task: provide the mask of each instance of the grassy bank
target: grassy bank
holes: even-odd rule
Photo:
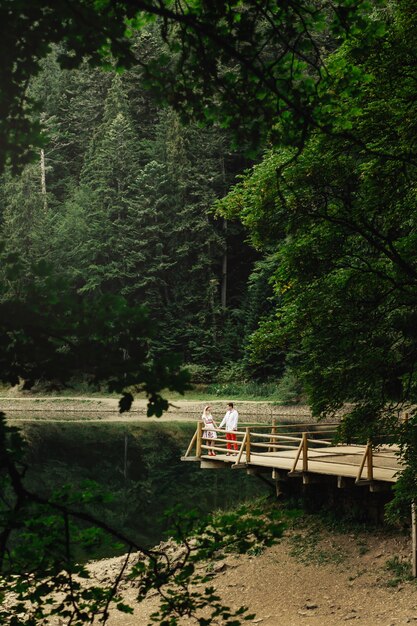
[[[247,383],[213,383],[209,385],[203,384],[195,384],[183,394],[166,390],[161,391],[163,396],[172,400],[209,401],[214,400],[226,402],[230,400],[239,401],[258,401],[269,402],[279,405],[299,404],[303,399],[302,397],[295,397],[282,393],[278,385],[271,383],[262,383],[251,382]],[[12,389],[4,387],[0,389],[0,396],[7,398],[11,396],[18,397],[34,397],[38,396],[47,397],[74,398],[85,397],[98,398],[111,398],[118,399],[121,394],[110,393],[103,389],[99,390],[85,387],[81,385],[70,388],[56,390],[40,387],[30,392],[22,392],[16,388]],[[144,393],[132,391],[135,398],[142,399],[146,397]]]
[[[228,379],[223,376],[213,381],[202,376],[192,377],[192,383],[184,395],[168,390],[163,390],[162,395],[171,399],[182,399],[195,401],[216,400],[226,400],[233,399],[237,401],[242,400],[265,401],[281,404],[296,404],[302,402],[304,398],[300,385],[295,377],[290,374],[285,374],[281,379],[271,382],[262,382],[251,380]],[[54,388],[47,384],[36,384],[28,395],[49,395],[67,397],[77,397],[81,396],[96,397],[112,397],[117,398],[119,394],[109,394],[104,386],[99,389],[81,381],[75,381],[71,387],[61,388]],[[0,387],[0,395],[8,396],[12,394],[21,395],[20,388]],[[146,396],[132,388],[132,392],[138,399]]]

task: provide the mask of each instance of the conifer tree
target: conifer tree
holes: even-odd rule
[[[120,78],[116,76],[110,89],[105,103],[103,120],[91,140],[80,176],[80,186],[75,195],[76,202],[82,203],[86,218],[87,231],[85,236],[83,256],[85,262],[83,291],[100,291],[119,293],[123,290],[123,276],[126,266],[125,221],[132,183],[138,169],[137,156],[137,141]]]

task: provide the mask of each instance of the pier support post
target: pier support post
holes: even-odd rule
[[[198,422],[197,432],[196,449],[196,457],[200,459],[202,452],[202,436],[203,426],[202,422]]]
[[[302,446],[303,444],[302,453],[302,466],[303,472],[307,472],[308,470],[308,441],[307,439],[308,435],[305,431],[302,434]]]
[[[417,578],[417,524],[416,507],[416,503],[413,499],[411,506],[412,531],[412,573],[413,577]]]
[[[249,458],[251,457],[250,453],[251,447],[250,433],[250,429],[248,426],[246,429],[246,450],[245,448],[246,456],[246,463],[249,463],[251,459]]]

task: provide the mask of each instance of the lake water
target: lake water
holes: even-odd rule
[[[79,491],[87,481],[93,481],[100,492],[111,494],[111,501],[90,504],[87,510],[144,546],[153,546],[161,540],[171,521],[163,515],[165,511],[177,506],[185,510],[198,509],[202,515],[217,509],[226,509],[246,500],[268,493],[267,487],[256,478],[243,471],[227,469],[201,470],[198,463],[181,462],[180,458],[186,449],[195,428],[195,422],[144,422],[56,421],[40,420],[21,423],[22,433],[27,442],[27,485],[46,496],[66,484]],[[115,554],[114,548],[99,549],[95,557]]]

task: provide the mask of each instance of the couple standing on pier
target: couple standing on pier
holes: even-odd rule
[[[231,450],[237,451],[238,447],[236,441],[236,433],[238,422],[238,413],[232,402],[229,402],[227,406],[227,410],[219,426],[219,429],[224,428],[226,432],[227,448],[227,455],[231,454]],[[216,439],[217,439],[216,424],[211,413],[211,408],[209,404],[203,409],[202,419],[204,427],[203,436],[207,443],[209,456],[216,456],[216,454],[212,448]]]

